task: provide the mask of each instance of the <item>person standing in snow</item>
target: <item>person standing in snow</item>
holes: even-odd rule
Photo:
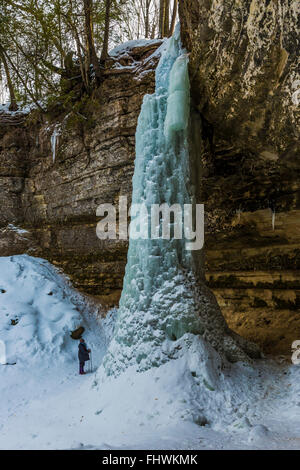
[[[92,351],[89,349],[87,349],[87,346],[83,338],[81,338],[80,341],[78,348],[78,355],[80,368],[79,369],[79,373],[80,375],[84,375],[85,374],[84,369],[85,362],[89,360],[90,359],[89,354]]]

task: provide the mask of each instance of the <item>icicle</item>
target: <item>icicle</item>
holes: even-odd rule
[[[53,164],[55,161],[56,155],[57,141],[60,134],[60,130],[59,130],[58,126],[55,126],[53,132],[51,136],[51,144],[52,154]]]

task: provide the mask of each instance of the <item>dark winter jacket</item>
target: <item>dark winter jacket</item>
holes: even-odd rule
[[[80,343],[78,347],[78,354],[79,362],[84,362],[89,360],[90,359],[86,344],[87,343]]]

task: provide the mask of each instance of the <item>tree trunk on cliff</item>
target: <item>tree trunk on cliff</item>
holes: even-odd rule
[[[11,41],[16,47],[17,53],[20,52],[21,54],[36,71],[40,78],[42,78],[48,86],[48,90],[52,91],[56,90],[57,92],[57,89],[51,80],[39,66],[38,61],[33,59],[31,55],[32,54],[27,53],[21,45],[16,39],[15,35],[8,33],[9,36]],[[59,68],[54,66],[53,64],[49,64],[49,65],[45,62],[43,62],[43,66],[44,64],[51,72],[55,71],[54,72],[61,75],[63,68]],[[18,61],[17,63],[17,69],[18,67]]]
[[[71,28],[76,45],[78,58],[79,58],[79,62],[81,75],[84,85],[85,88],[88,92],[89,88],[89,76],[85,67],[84,54],[84,49],[80,39],[80,36],[76,25],[71,15],[64,14],[64,18],[68,26]],[[73,4],[72,0],[69,0],[69,5],[72,12],[73,10]]]
[[[101,56],[101,62],[103,62],[107,59],[108,55],[108,48],[109,36],[110,18],[111,0],[106,0],[105,5],[106,5],[105,16],[105,28],[104,33],[103,46]]]
[[[169,35],[169,16],[170,4],[170,0],[165,0],[165,11],[164,28],[164,37],[168,37]]]
[[[4,68],[6,76],[10,97],[10,103],[9,110],[12,111],[16,111],[18,108],[13,84],[12,82],[10,73],[6,58],[6,55],[4,50],[0,44],[0,61],[2,61]]]
[[[63,43],[62,24],[61,6],[61,2],[62,1],[58,0],[57,6],[58,10],[57,14],[58,20],[58,32],[60,47],[62,51],[63,48]],[[64,57],[60,50],[60,67],[63,68],[64,62]]]
[[[145,29],[145,37],[148,38],[150,33],[149,15],[149,11],[151,2],[151,0],[146,0],[145,11],[144,15]]]
[[[94,38],[93,31],[93,20],[92,18],[93,4],[92,0],[84,0],[85,27],[86,38],[87,44],[87,48],[88,68],[92,64],[97,78],[100,78],[101,73],[98,59],[95,48]]]
[[[163,37],[164,29],[165,10],[165,0],[160,0],[159,20],[159,37],[161,38]]]
[[[169,18],[170,0],[160,0],[159,21],[159,37],[163,38],[164,37],[168,37],[169,35]]]
[[[173,35],[175,28],[177,14],[178,8],[178,0],[174,0],[172,15],[171,23],[169,33],[169,37]]]

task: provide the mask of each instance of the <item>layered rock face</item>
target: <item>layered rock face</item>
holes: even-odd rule
[[[190,53],[190,74],[194,107],[202,122],[202,133],[205,143],[199,156],[202,162],[201,198],[206,208],[206,255],[208,284],[214,291],[230,327],[242,335],[263,345],[265,351],[288,354],[293,340],[300,338],[300,200],[299,110],[300,94],[299,59],[299,3],[292,0],[181,0],[180,7],[183,40]]]
[[[292,341],[300,338],[300,218],[299,177],[300,163],[298,142],[299,120],[300,80],[297,76],[299,41],[297,2],[290,0],[213,0],[179,0],[183,42],[190,53],[190,77],[195,121],[191,141],[200,172],[194,171],[200,200],[205,203],[206,219],[206,277],[231,328],[243,336],[259,343],[266,352],[289,354]],[[76,114],[35,122],[31,116],[22,123],[17,116],[12,122],[0,125],[0,256],[28,252],[48,259],[63,269],[79,289],[100,298],[101,302],[109,306],[118,302],[122,287],[128,244],[117,240],[101,241],[96,237],[96,208],[100,203],[117,202],[119,195],[130,195],[135,151],[135,130],[143,96],[154,91],[154,70],[158,57],[151,57],[159,43],[120,53],[119,62],[111,65],[100,88],[87,105],[85,120]],[[59,135],[56,144],[56,157],[54,163],[50,140],[56,125]],[[16,226],[28,231],[19,231]]]
[[[39,121],[35,123],[32,116],[22,120],[22,116],[0,118],[0,196],[1,207],[0,222],[1,231],[0,252],[1,256],[26,252],[46,258],[63,269],[71,278],[75,286],[85,292],[99,297],[101,302],[110,306],[118,302],[122,287],[127,251],[127,242],[116,240],[99,240],[96,235],[96,224],[100,219],[96,217],[96,208],[103,203],[118,203],[119,195],[127,195],[130,204],[131,192],[131,183],[135,153],[135,131],[143,97],[147,93],[152,93],[154,88],[154,71],[159,58],[155,53],[162,41],[152,41],[144,46],[120,50],[110,62],[102,84],[86,105],[84,114],[73,112],[69,115],[50,119],[38,115]],[[21,226],[26,232],[16,229]],[[54,139],[55,128],[58,136]]]

